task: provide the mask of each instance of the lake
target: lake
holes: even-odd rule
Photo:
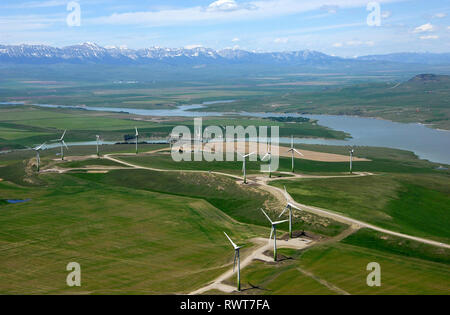
[[[292,113],[261,113],[241,112],[235,113],[191,111],[200,109],[210,104],[231,103],[235,100],[224,100],[205,103],[180,106],[176,109],[154,110],[123,108],[67,106],[40,104],[34,105],[49,108],[72,108],[95,111],[118,112],[149,116],[172,117],[176,116],[187,117],[204,117],[233,115],[264,118],[271,117],[305,117],[318,120],[319,124],[335,130],[343,131],[351,134],[352,139],[346,140],[335,140],[300,138],[295,139],[296,143],[335,145],[373,146],[395,148],[411,151],[420,157],[437,163],[450,164],[450,131],[432,129],[424,125],[415,123],[407,124],[372,118],[367,118],[352,116],[320,115],[304,115]],[[289,138],[281,138],[279,143],[291,143]],[[23,105],[23,103],[0,103],[6,105]]]

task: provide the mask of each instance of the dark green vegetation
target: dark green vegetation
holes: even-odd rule
[[[450,189],[448,175],[432,174],[385,174],[381,175],[355,178],[309,179],[293,181],[282,181],[274,183],[279,187],[286,185],[288,191],[294,199],[302,203],[336,211],[378,226],[412,235],[432,238],[449,243],[450,233],[448,228],[450,224]]]

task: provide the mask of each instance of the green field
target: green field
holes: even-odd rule
[[[200,199],[170,195],[116,186],[109,186],[71,176],[46,175],[45,179],[52,189],[38,188],[22,188],[12,184],[0,183],[1,196],[11,198],[31,198],[30,203],[2,206],[0,213],[0,246],[3,258],[0,262],[1,285],[0,292],[4,294],[39,293],[136,293],[140,294],[185,293],[222,272],[229,259],[224,254],[228,248],[228,242],[223,235],[224,230],[244,245],[248,238],[267,233],[265,228],[238,223],[210,204]],[[79,289],[68,288],[65,283],[65,265],[71,261],[79,262],[82,268],[83,286]]]
[[[259,261],[254,262],[242,272],[242,280],[243,294],[285,294],[292,295],[315,294],[410,294],[447,294],[450,287],[450,271],[448,267],[450,260],[450,250],[443,249],[363,229],[349,236],[339,243],[327,243],[300,251],[289,249],[280,249],[280,253],[286,258],[276,265]],[[381,287],[369,287],[366,283],[366,278],[369,273],[365,268],[369,262],[376,262],[380,264],[381,270]],[[228,285],[234,285],[236,280],[235,276],[227,280]],[[206,292],[209,293],[220,294],[220,292]]]
[[[96,112],[75,109],[47,108],[32,106],[10,106],[0,105],[0,150],[29,147],[56,139],[61,136],[62,132],[67,128],[66,142],[94,141],[99,133],[104,141],[123,142],[125,135],[134,135],[134,127],[139,128],[141,139],[166,139],[174,127],[181,125],[188,126],[193,134],[193,119],[182,118],[164,119],[156,121],[149,119],[143,121],[141,116],[118,113]],[[241,125],[245,127],[252,125],[259,126],[279,126],[281,136],[312,137],[335,139],[344,139],[349,136],[344,132],[332,130],[319,125],[314,121],[305,122],[297,124],[278,122],[265,119],[242,119],[232,120],[228,118],[219,119],[215,118],[206,118],[203,124],[214,125]]]
[[[447,175],[431,174],[427,175],[423,174],[388,174],[355,178],[308,179],[293,181],[278,181],[274,184],[279,187],[286,185],[288,191],[295,200],[302,203],[332,210],[369,223],[408,234],[432,238],[446,242],[450,240],[449,228],[450,222],[450,192]]]

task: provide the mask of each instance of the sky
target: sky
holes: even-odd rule
[[[399,52],[450,52],[450,0],[380,0],[375,2],[368,0],[129,0],[40,0],[1,0],[0,5],[0,44],[41,44],[59,47],[88,42],[93,42],[105,47],[115,46],[136,49],[156,46],[174,48],[203,46],[215,49],[233,48],[254,51],[275,51],[316,50],[332,55],[348,57]]]

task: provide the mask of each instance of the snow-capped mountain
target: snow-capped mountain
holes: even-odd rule
[[[269,64],[273,63],[280,64],[296,64],[325,63],[340,60],[340,58],[334,57],[318,52],[306,50],[304,51],[268,53],[252,52],[235,49],[226,49],[217,51],[209,48],[200,47],[190,48],[165,48],[157,47],[135,50],[122,47],[102,47],[94,43],[84,43],[82,44],[58,48],[42,45],[17,45],[13,46],[5,45],[0,45],[0,62],[9,63],[90,63],[146,64],[157,62],[176,63],[184,63],[205,64],[216,63],[220,64],[235,63]]]

